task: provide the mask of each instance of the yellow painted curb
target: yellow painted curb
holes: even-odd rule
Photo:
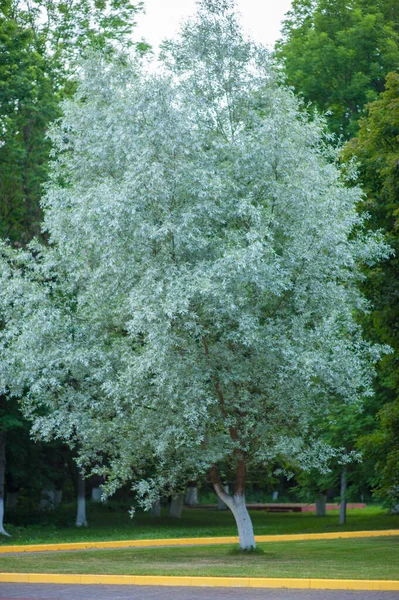
[[[185,538],[130,540],[99,542],[99,541],[70,543],[30,545],[0,546],[0,553],[59,551],[93,549],[110,548],[147,547],[168,546],[207,545],[234,544],[238,543],[238,536],[229,536],[227,537]],[[255,536],[256,542],[273,542],[296,541],[348,538],[357,538],[395,536],[399,536],[399,530],[381,530],[377,531],[337,532],[306,534],[268,535],[261,535]]]
[[[375,591],[399,591],[399,580],[351,580],[317,579],[259,578],[219,577],[190,577],[168,576],[140,576],[118,575],[80,575],[12,573],[0,573],[0,582],[7,583],[83,584],[131,585],[195,587],[237,587],[254,588],[331,589]]]
[[[306,541],[311,540],[334,539],[360,538],[394,536],[399,536],[399,530],[379,530],[377,531],[364,531],[342,532],[335,532],[307,534],[270,535],[263,535],[255,536],[256,542],[291,541]]]

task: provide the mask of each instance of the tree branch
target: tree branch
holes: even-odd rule
[[[218,468],[215,463],[210,470],[210,478],[214,488],[215,492],[220,499],[231,509],[233,503],[233,499],[224,489],[222,483],[220,479]]]

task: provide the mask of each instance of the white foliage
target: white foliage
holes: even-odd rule
[[[381,259],[389,253],[381,238],[363,233],[363,218],[355,212],[361,190],[346,188],[324,142],[323,122],[306,120],[291,92],[278,85],[265,50],[243,39],[230,1],[203,0],[200,4],[200,21],[186,24],[178,41],[164,45],[164,66],[156,72],[137,62],[108,65],[100,58],[89,61],[75,99],[64,104],[65,119],[53,126],[54,168],[43,203],[50,247],[15,253],[3,244],[0,265],[0,303],[4,327],[0,333],[0,391],[21,397],[25,413],[33,420],[33,432],[42,438],[60,437],[80,446],[80,461],[107,475],[107,494],[130,479],[149,507],[162,487],[176,488],[183,480],[193,480],[216,462],[229,462],[237,448],[251,464],[266,464],[282,456],[306,466],[324,466],[335,451],[318,442],[313,425],[334,403],[358,403],[371,391],[372,365],[383,351],[364,342],[354,314],[368,308],[358,289],[361,264]]]

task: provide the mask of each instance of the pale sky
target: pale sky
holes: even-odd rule
[[[163,39],[173,37],[179,29],[179,24],[181,20],[195,12],[195,0],[144,0],[146,14],[137,16],[137,26],[135,30],[135,39],[143,38],[156,49]],[[242,16],[241,21],[245,31],[251,35],[255,40],[269,47],[273,46],[275,41],[280,37],[280,27],[282,19],[291,6],[291,0],[237,0],[238,9]]]

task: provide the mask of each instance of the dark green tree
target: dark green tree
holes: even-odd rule
[[[39,202],[42,184],[46,179],[49,148],[49,143],[45,136],[47,124],[61,115],[58,106],[60,95],[54,70],[47,55],[44,37],[38,37],[9,2],[0,13],[0,216],[0,236],[8,238],[15,243],[23,244],[39,233],[40,213]]]
[[[108,53],[128,49],[133,43],[131,35],[136,12],[142,6],[132,4],[130,0],[42,0],[22,2],[18,0],[2,0],[0,16],[0,237],[9,238],[14,244],[23,245],[34,236],[39,234],[41,217],[40,200],[43,184],[46,180],[50,145],[46,135],[48,124],[61,116],[59,105],[61,99],[70,95],[74,88],[77,59],[92,48]]]
[[[385,357],[379,366],[376,388],[380,404],[376,429],[368,435],[363,437],[360,444],[366,455],[372,458],[375,465],[374,485],[379,497],[385,499],[391,506],[399,502],[399,346],[399,73],[395,71],[388,74],[384,91],[376,101],[367,106],[367,115],[361,120],[358,137],[348,143],[343,154],[346,162],[355,156],[359,162],[359,175],[366,197],[361,208],[370,214],[370,226],[376,229],[383,229],[394,252],[390,259],[369,270],[365,284],[365,290],[371,301],[373,307],[367,326],[370,337],[387,343],[393,348],[393,353]]]
[[[384,79],[387,73],[399,65],[399,5],[392,0],[294,0],[292,8],[283,24],[282,37],[276,47],[276,56],[283,64],[288,84],[293,86],[296,92],[303,94],[304,99],[323,113],[329,112],[327,119],[331,132],[348,139],[357,133],[359,119],[363,113],[365,104],[375,100],[384,88]]]

